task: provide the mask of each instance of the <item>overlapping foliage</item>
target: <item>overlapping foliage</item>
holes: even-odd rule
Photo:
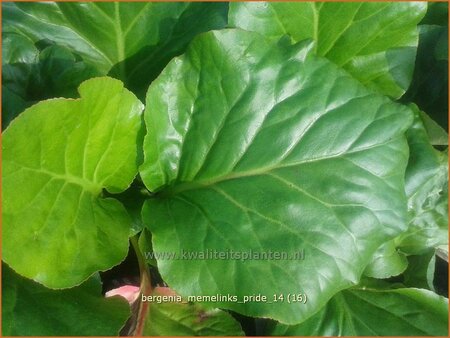
[[[134,305],[130,334],[187,335],[243,335],[239,323],[268,318],[274,321],[257,326],[260,335],[447,335],[448,299],[435,293],[433,282],[436,250],[448,255],[448,165],[446,119],[447,63],[446,6],[421,2],[373,3],[9,3],[3,4],[3,172],[3,302],[4,335],[87,335],[118,334],[128,315],[126,303],[101,299],[97,273],[118,265],[127,255],[130,236],[140,262],[143,292],[147,290],[148,267],[158,271],[165,283],[182,297],[222,295],[267,297],[268,301],[219,301],[191,304]],[[264,260],[252,259],[167,259],[156,255],[145,263],[144,252],[165,253],[209,251],[306,253],[301,259]],[[292,294],[306,295],[306,302],[286,300]],[[426,74],[430,63],[436,66],[436,76]],[[55,318],[44,326],[46,315]]]

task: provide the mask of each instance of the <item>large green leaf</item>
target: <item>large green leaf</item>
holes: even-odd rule
[[[275,2],[271,3],[253,2],[237,2],[231,4],[229,16],[230,25],[261,33],[270,37],[277,37],[287,34],[296,42],[310,37],[317,42],[316,53],[326,57],[345,69],[364,84],[397,99],[408,89],[413,73],[418,36],[416,26],[426,11],[426,2],[354,2],[350,3],[338,2]]]
[[[276,325],[269,334],[279,336],[285,335],[292,336],[448,336],[448,300],[427,290],[408,288],[382,288],[381,287],[360,287],[344,291],[338,294],[318,313],[303,323],[296,326]]]
[[[120,81],[109,78],[96,78],[84,82],[79,89],[81,99],[55,99],[41,102],[28,109],[11,123],[3,135],[2,181],[3,185],[2,215],[3,219],[3,259],[17,272],[49,287],[62,288],[77,285],[96,271],[108,269],[123,260],[127,253],[131,220],[121,203],[112,198],[102,198],[102,189],[112,193],[123,191],[129,186],[137,172],[137,144],[142,126],[141,120],[142,104],[134,95],[125,89]]]
[[[192,304],[169,301],[163,301],[159,302],[154,302],[150,303],[150,308],[144,324],[143,335],[148,336],[243,336],[244,334],[238,322],[229,314],[218,309],[208,309],[203,307],[199,304]],[[172,296],[175,294],[166,288],[157,288],[152,296],[157,297]]]
[[[408,231],[395,240],[402,251],[411,254],[422,254],[432,248],[448,243],[448,154],[434,149],[430,142],[426,131],[420,117],[420,112],[414,107],[416,117],[413,126],[408,130],[407,134],[410,151],[410,156],[406,172],[406,190],[408,198],[408,207],[411,220]]]
[[[26,36],[35,41],[46,39],[67,47],[81,55],[84,60],[96,66],[102,74],[109,74],[125,82],[126,87],[139,95],[144,94],[149,84],[159,73],[173,56],[180,54],[192,38],[199,33],[213,29],[223,28],[226,23],[228,3],[174,3],[128,2],[90,3],[41,2],[39,3],[15,3],[3,4],[3,30],[17,32]]]
[[[357,282],[376,249],[384,242],[406,228],[406,201],[402,182],[408,154],[404,132],[413,119],[410,110],[369,91],[330,61],[313,56],[310,42],[290,46],[285,38],[278,42],[265,39],[259,34],[238,30],[224,30],[204,34],[193,42],[185,55],[173,60],[148,90],[145,117],[148,132],[144,143],[145,161],[141,168],[141,176],[148,189],[159,192],[144,205],[143,220],[151,229],[154,252],[196,252],[210,249],[219,252],[257,253],[282,252],[293,255],[283,260],[184,259],[172,260],[159,257],[158,266],[165,281],[181,295],[213,295],[218,293],[243,296],[261,293],[272,299],[274,294],[305,293],[308,299],[307,303],[221,302],[214,304],[253,316],[268,316],[287,323],[298,323],[319,310],[336,292]],[[305,254],[299,262],[294,255],[303,250]]]
[[[67,290],[51,290],[16,274],[6,266],[2,265],[2,334],[6,336],[83,336],[118,335],[120,329],[124,324],[130,313],[128,304],[123,300],[116,298],[105,299],[101,293],[101,284],[97,277],[93,277],[81,285]]]

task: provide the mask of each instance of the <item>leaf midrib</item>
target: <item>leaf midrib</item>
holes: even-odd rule
[[[63,181],[81,186],[83,190],[93,193],[95,195],[99,195],[102,190],[102,186],[98,183],[72,175],[68,174],[69,173],[60,174],[41,168],[33,168],[27,167],[15,162],[11,161],[4,161],[6,162],[10,162],[19,167],[15,172],[22,170],[24,170],[47,175],[54,179],[64,180]]]
[[[268,175],[275,170],[293,167],[308,163],[312,163],[320,161],[339,158],[385,145],[394,141],[396,139],[388,139],[387,141],[360,148],[352,151],[344,151],[340,153],[305,160],[292,163],[283,164],[279,163],[272,166],[263,167],[258,169],[239,172],[232,172],[221,176],[205,179],[181,182],[177,182],[158,191],[158,195],[163,197],[172,196],[185,191],[205,188],[226,181],[248,177]]]

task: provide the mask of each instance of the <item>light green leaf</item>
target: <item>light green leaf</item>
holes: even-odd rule
[[[329,59],[346,70],[365,85],[395,98],[400,97],[408,88],[412,78],[418,37],[416,26],[426,12],[426,3],[420,2],[271,2],[236,2],[230,4],[229,22],[231,26],[261,33],[269,37],[279,37],[285,34],[289,35],[295,42],[310,38],[316,41],[316,53]]]
[[[407,288],[387,289],[368,287],[360,287],[344,291],[335,296],[321,311],[302,324],[296,326],[276,325],[269,334],[279,336],[285,335],[290,336],[448,336],[448,300],[427,290]]]
[[[413,126],[408,130],[407,134],[410,151],[410,157],[406,173],[406,190],[408,198],[408,207],[411,220],[408,231],[396,239],[397,244],[404,253],[418,255],[438,246],[448,243],[448,153],[435,150],[428,140],[428,136],[419,115],[419,111],[414,107],[416,118]]]
[[[229,314],[218,309],[209,309],[205,308],[199,304],[193,304],[170,302],[165,301],[160,303],[154,302],[150,303],[149,314],[145,320],[143,335],[148,336],[243,336],[244,334],[238,322]],[[157,288],[152,296],[159,297],[174,295],[172,292],[167,292],[168,288]]]
[[[18,273],[53,288],[71,287],[80,283],[96,271],[109,269],[125,258],[128,250],[128,238],[131,220],[121,203],[112,198],[102,198],[102,189],[112,193],[121,192],[129,186],[137,172],[137,148],[138,136],[142,127],[141,122],[142,103],[131,93],[125,89],[120,81],[109,78],[96,78],[84,82],[79,89],[81,99],[55,99],[41,102],[28,109],[11,123],[4,133],[2,146],[3,152],[2,164],[3,194],[2,214],[3,218],[3,259]]]
[[[432,291],[435,291],[433,283],[435,271],[435,263],[436,261],[435,250],[431,250],[426,253],[422,255],[412,255],[408,257],[408,267],[404,273],[403,284],[409,287],[415,287],[419,288],[428,289]]]
[[[193,37],[199,33],[213,29],[223,28],[226,22],[228,3],[175,3],[130,2],[88,3],[40,2],[38,3],[13,3],[3,4],[3,30],[17,32],[35,41],[47,39],[78,53],[84,60],[97,67],[99,71],[124,81],[127,88],[138,94],[144,94],[149,84],[159,73],[171,58],[181,53]]]
[[[18,275],[5,265],[2,265],[2,336],[87,336],[118,335],[120,329],[125,323],[130,313],[128,304],[120,298],[105,299],[101,294],[101,284],[98,278],[92,277],[84,283],[74,288],[66,290],[51,290]]]
[[[216,306],[255,316],[270,317],[288,323],[298,323],[319,310],[338,291],[356,283],[377,248],[406,228],[406,201],[402,182],[408,154],[404,132],[413,119],[409,110],[369,91],[329,61],[311,55],[311,43],[288,45],[284,39],[277,43],[258,34],[239,30],[225,30],[207,33],[194,40],[186,54],[173,60],[149,89],[145,116],[148,132],[144,143],[145,161],[141,168],[141,176],[148,189],[159,192],[146,202],[143,209],[143,220],[151,231],[154,252],[197,252],[211,249],[220,252],[256,253],[283,252],[292,258],[281,260],[234,259],[204,260],[158,260],[158,266],[164,280],[181,295],[231,294],[241,297],[260,293],[271,298],[275,294],[306,293],[309,300],[306,304],[251,302],[247,303],[219,302]],[[294,255],[303,250],[306,255],[297,261]]]
[[[408,261],[405,255],[397,250],[394,240],[392,240],[387,242],[380,246],[373,256],[372,261],[366,268],[364,272],[365,276],[382,279],[387,278],[401,274],[408,266]]]

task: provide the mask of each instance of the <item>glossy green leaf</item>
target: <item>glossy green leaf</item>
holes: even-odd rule
[[[92,277],[84,283],[74,288],[66,290],[51,290],[18,275],[5,265],[2,266],[2,335],[7,336],[86,336],[117,335],[130,314],[129,306],[125,301],[117,297],[106,299],[101,295],[101,283],[97,277]]]
[[[422,255],[412,255],[408,257],[408,267],[403,274],[403,283],[405,286],[412,287],[427,289],[433,291],[435,291],[433,283],[435,271],[435,263],[436,261],[435,250],[429,250],[428,252]]]
[[[397,244],[403,252],[410,254],[421,254],[432,248],[448,243],[448,153],[435,150],[429,141],[427,133],[419,116],[419,111],[415,109],[416,117],[414,125],[408,130],[407,134],[410,151],[410,156],[406,173],[406,190],[408,197],[408,207],[411,220],[408,231],[396,239]]]
[[[407,90],[411,82],[418,40],[417,25],[426,12],[426,3],[420,2],[284,2],[235,2],[230,5],[229,21],[232,26],[254,31],[270,37],[277,37],[287,34],[296,42],[308,38],[313,38],[317,42],[316,53],[329,59],[346,70],[365,85],[397,99]]]
[[[365,276],[382,279],[387,278],[401,274],[406,269],[408,265],[408,261],[405,255],[397,250],[394,240],[392,240],[387,242],[380,246],[373,256],[372,261],[366,268],[364,272]]]
[[[193,37],[199,33],[213,29],[223,28],[226,23],[228,3],[176,3],[128,2],[90,3],[42,2],[38,3],[15,3],[3,4],[4,31],[15,31],[35,41],[46,39],[67,47],[80,55],[86,61],[95,66],[103,74],[108,74],[125,82],[126,87],[139,95],[144,94],[149,84],[159,73],[173,56],[180,54]]]
[[[406,203],[402,181],[408,153],[404,133],[413,119],[409,110],[369,91],[343,71],[327,60],[313,56],[311,42],[290,46],[285,39],[278,41],[267,40],[258,34],[239,30],[225,30],[207,33],[194,40],[186,54],[173,60],[149,89],[145,117],[148,133],[144,142],[145,161],[141,168],[141,176],[148,189],[159,192],[144,204],[143,218],[152,233],[153,249],[157,252],[198,252],[210,249],[220,252],[285,252],[291,259],[256,260],[226,259],[158,259],[158,266],[164,280],[181,295],[231,294],[241,297],[260,293],[271,298],[276,294],[306,293],[309,300],[306,304],[250,302],[243,304],[235,302],[218,302],[217,306],[254,316],[270,317],[288,323],[298,323],[317,311],[337,292],[357,282],[376,249],[385,242],[406,228]],[[302,250],[306,253],[299,261],[294,257]]]
[[[131,220],[121,203],[114,199],[101,197],[103,188],[112,193],[121,192],[129,186],[137,172],[137,148],[138,136],[142,127],[141,121],[142,103],[131,93],[125,89],[120,81],[109,78],[96,78],[84,82],[79,89],[81,99],[56,99],[43,101],[28,109],[11,123],[3,134],[2,183],[3,259],[18,273],[53,288],[71,287],[80,283],[96,271],[109,269],[125,258],[128,250],[128,238]]]
[[[279,336],[285,335],[290,336],[448,336],[448,300],[427,290],[408,288],[387,289],[370,287],[359,287],[344,291],[335,296],[321,311],[302,324],[295,326],[276,325],[269,334]]]
[[[244,334],[238,322],[229,314],[218,309],[208,309],[198,304],[192,304],[177,302],[165,302],[158,303],[154,302],[150,303],[149,315],[145,319],[143,335],[148,336],[243,336]],[[153,295],[156,297],[174,295],[166,290],[169,288],[157,288]]]

